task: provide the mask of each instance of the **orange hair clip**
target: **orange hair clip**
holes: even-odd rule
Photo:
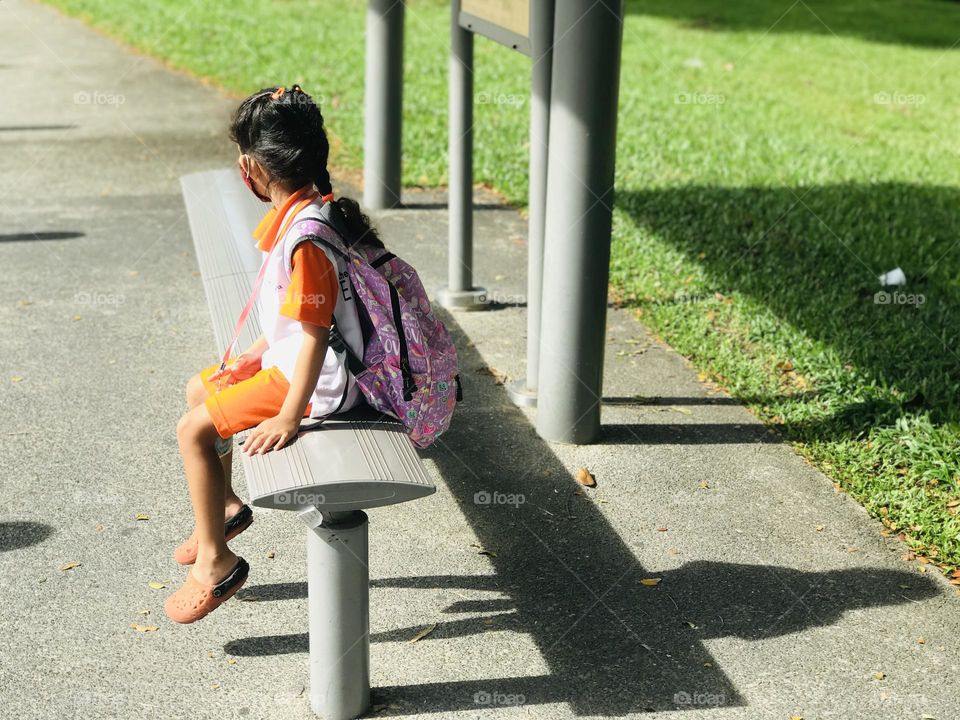
[[[271,95],[271,99],[275,101],[281,99],[285,92],[285,87],[281,86]]]

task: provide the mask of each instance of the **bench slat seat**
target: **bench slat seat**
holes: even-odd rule
[[[253,506],[291,510],[315,507],[325,511],[350,511],[398,503],[431,494],[437,490],[401,424],[366,407],[332,417],[317,429],[304,433],[282,450],[252,457],[239,453]],[[185,204],[219,354],[232,337],[234,325],[248,297],[263,256],[256,250],[251,233],[266,209],[243,184],[236,169],[199,172],[181,178]],[[262,333],[254,309],[241,334],[237,348],[246,348]]]

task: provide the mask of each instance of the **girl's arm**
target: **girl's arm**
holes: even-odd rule
[[[254,343],[242,354],[249,355],[259,358],[265,353],[269,346],[267,340],[263,334],[254,341]]]
[[[329,336],[329,328],[302,321],[303,339],[288,392],[280,411],[275,417],[264,421],[257,426],[243,445],[243,451],[248,454],[258,453],[262,454],[272,449],[277,450],[283,447],[297,432],[307,406],[318,382],[326,354]]]
[[[208,381],[213,383],[219,378],[226,375],[232,375],[237,382],[253,376],[260,369],[262,356],[269,347],[265,336],[261,335],[249,348],[239,355],[233,358],[229,365],[221,371],[217,370],[209,376]]]

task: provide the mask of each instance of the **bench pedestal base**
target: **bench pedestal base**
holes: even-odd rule
[[[474,287],[467,290],[454,290],[444,287],[437,290],[434,297],[436,302],[446,309],[467,311],[488,309],[489,306],[486,289],[481,287]]]
[[[352,720],[365,713],[370,705],[368,527],[367,515],[363,511],[341,512],[324,512],[311,508],[299,513],[307,526],[307,565],[308,587],[310,698],[313,711],[325,720]]]

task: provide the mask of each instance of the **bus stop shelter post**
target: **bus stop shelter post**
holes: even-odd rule
[[[366,24],[367,28],[365,81],[364,160],[364,205],[372,209],[383,209],[399,206],[401,196],[401,140],[403,61],[404,4],[398,0],[368,0]]]
[[[436,296],[438,302],[446,308],[468,310],[484,308],[486,303],[486,290],[473,286],[473,202],[472,198],[473,172],[473,34],[459,25],[460,0],[452,0],[451,5],[451,43],[449,61],[449,131],[448,147],[449,197],[448,203],[449,217],[448,286],[439,290]]]
[[[547,206],[542,301],[546,309],[541,322],[540,357],[550,359],[539,366],[537,433],[547,440],[580,444],[594,441],[599,434],[612,216],[620,58],[622,39],[623,0],[566,0],[557,3],[555,17],[549,143]]]
[[[554,0],[542,0],[535,4],[531,18],[530,35],[532,67],[530,121],[530,141],[528,247],[527,314],[527,343],[526,376],[511,384],[507,389],[514,404],[524,406],[535,406],[537,401],[542,297],[544,230],[546,207],[550,97],[552,64]]]

